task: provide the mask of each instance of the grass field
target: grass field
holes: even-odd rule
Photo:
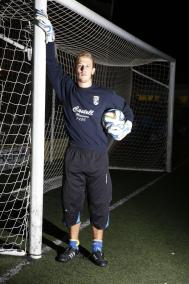
[[[189,160],[187,154],[184,150],[184,143],[187,148],[188,141],[178,141],[182,146],[177,145],[174,152],[174,168],[172,173],[128,172],[111,170],[113,185],[113,198],[110,215],[110,225],[105,234],[105,255],[109,262],[107,268],[100,268],[94,265],[88,258],[90,250],[91,235],[90,228],[87,222],[88,216],[87,208],[84,209],[82,218],[84,224],[80,234],[81,256],[69,263],[63,264],[56,261],[57,252],[61,251],[66,246],[67,232],[61,221],[62,215],[61,210],[60,189],[53,190],[44,195],[43,257],[39,260],[31,261],[24,257],[0,256],[0,283],[48,284],[73,284],[91,284],[95,283],[114,284],[189,284],[189,232],[188,219],[189,215],[188,204],[188,172]]]

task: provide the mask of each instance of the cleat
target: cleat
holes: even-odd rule
[[[97,252],[92,253],[90,258],[94,264],[96,264],[98,266],[102,267],[106,267],[108,263],[108,261],[104,258],[104,254],[100,251],[95,251]]]
[[[57,261],[63,262],[67,262],[71,260],[79,254],[79,250],[77,249],[71,248],[73,247],[68,247],[64,252],[64,253],[59,254],[57,258]]]

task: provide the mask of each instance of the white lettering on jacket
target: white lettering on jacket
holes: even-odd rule
[[[73,107],[72,111],[73,109],[73,112],[81,114],[85,114],[91,116],[94,114],[94,110],[89,109],[91,110],[82,109],[78,106],[74,107]]]

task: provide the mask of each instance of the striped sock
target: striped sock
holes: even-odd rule
[[[92,242],[92,252],[95,252],[100,251],[101,253],[103,245],[103,241],[102,240],[98,240],[94,239]]]
[[[69,247],[73,248],[78,250],[79,248],[78,249],[79,244],[79,240],[73,239],[69,239]]]

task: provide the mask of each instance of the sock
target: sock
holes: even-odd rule
[[[103,245],[103,241],[102,240],[98,240],[94,239],[92,242],[92,252],[95,252],[100,251],[101,253]]]
[[[69,247],[73,248],[78,250],[79,248],[78,249],[79,244],[79,240],[73,239],[69,239]]]

